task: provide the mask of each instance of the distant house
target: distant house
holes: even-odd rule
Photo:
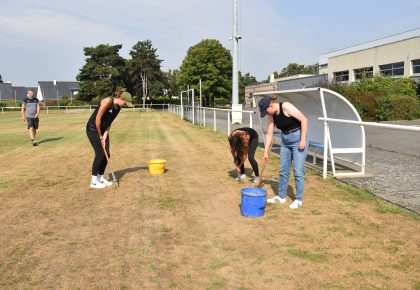
[[[13,100],[20,101],[26,97],[28,89],[32,89],[34,92],[35,97],[37,93],[37,88],[35,87],[14,86],[13,87],[12,83],[0,83],[0,101],[3,100]]]
[[[80,86],[79,82],[59,81],[53,80],[55,81],[39,81],[37,91],[37,97],[40,101],[45,100],[58,100],[64,97],[68,97],[71,100],[75,98],[80,91]]]
[[[28,88],[27,88],[23,86],[12,86],[12,91],[13,89],[12,95],[12,99],[18,100],[20,101],[24,99],[26,97]],[[34,95],[36,96],[35,93]]]
[[[14,99],[13,91],[12,88],[12,84],[10,83],[0,83],[0,101],[3,100],[7,100]],[[12,97],[13,95],[13,99]]]

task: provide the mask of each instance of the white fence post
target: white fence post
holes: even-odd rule
[[[205,128],[206,124],[206,110],[207,109],[203,108],[203,125]]]
[[[228,128],[227,133],[229,137],[230,131],[230,122],[231,124],[230,117],[230,112],[229,111],[227,112],[228,116]]]
[[[249,113],[250,119],[250,128],[254,127],[253,126],[252,113],[251,112]]]
[[[214,123],[214,131],[216,131],[216,110],[214,109],[213,111],[214,115],[213,113]]]

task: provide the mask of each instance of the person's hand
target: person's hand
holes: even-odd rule
[[[256,179],[254,182],[257,187],[260,185],[261,181],[260,179]]]
[[[264,153],[264,160],[268,160],[269,156],[268,157],[268,153]]]
[[[26,118],[22,118],[23,122],[26,123],[27,122]]]
[[[101,143],[103,148],[105,148],[105,142],[106,138],[105,140],[104,136],[102,136],[100,137]]]
[[[300,150],[304,150],[306,145],[306,141],[302,140],[301,140],[298,147]]]

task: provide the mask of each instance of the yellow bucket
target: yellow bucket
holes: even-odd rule
[[[149,171],[150,174],[153,175],[158,175],[163,174],[165,170],[165,166],[166,160],[160,159],[153,159],[148,161]]]

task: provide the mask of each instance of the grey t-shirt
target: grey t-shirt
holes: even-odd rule
[[[35,118],[39,101],[37,98],[33,98],[31,99],[27,97],[23,100],[23,103],[25,107],[26,110],[25,113],[26,118]]]

